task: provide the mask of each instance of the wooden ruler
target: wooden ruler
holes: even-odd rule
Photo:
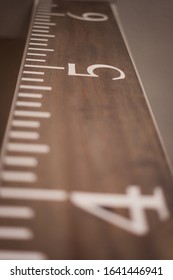
[[[148,105],[114,16],[114,6],[106,2],[85,2],[46,0],[35,1],[33,16],[6,132],[1,155],[0,242],[0,259],[7,259],[168,259],[173,257],[173,182],[164,152]]]

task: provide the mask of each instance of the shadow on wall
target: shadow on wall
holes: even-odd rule
[[[7,122],[12,101],[15,87],[20,66],[21,61],[27,33],[32,6],[33,0],[1,0],[0,3],[0,148],[1,146]]]
[[[0,3],[0,37],[13,38],[25,37],[27,30],[28,26],[28,22],[30,15],[31,7],[32,9],[33,0],[1,0]]]

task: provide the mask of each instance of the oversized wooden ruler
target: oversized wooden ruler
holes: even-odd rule
[[[20,72],[1,154],[0,225],[0,259],[162,259],[173,258],[173,182],[153,119],[113,13],[114,6],[106,2],[86,2],[42,0],[36,2],[23,60]]]

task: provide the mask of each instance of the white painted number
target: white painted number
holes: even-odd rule
[[[116,67],[104,64],[98,64],[90,65],[87,69],[88,74],[84,74],[76,73],[76,65],[73,63],[68,63],[68,75],[72,76],[76,76],[91,77],[99,77],[98,75],[94,73],[95,68],[96,69],[103,68],[107,68],[111,69],[116,70],[117,73],[118,71],[118,77],[112,78],[112,80],[116,80],[125,79],[125,73],[123,71]]]
[[[67,15],[71,17],[79,20],[88,21],[106,21],[108,18],[108,16],[104,15],[105,14],[90,12],[82,14],[82,16],[78,16],[73,14],[69,12],[67,12]]]
[[[157,211],[159,218],[163,221],[169,218],[169,212],[166,205],[163,192],[160,187],[154,188],[154,195],[142,195],[139,186],[128,186],[126,194],[98,194],[79,192],[73,192],[71,196],[71,200],[73,204],[91,214],[122,229],[137,235],[144,235],[149,231],[149,227],[146,214],[145,209],[151,209]],[[114,212],[107,210],[102,207],[117,208],[125,208],[129,209],[130,219],[124,217]]]

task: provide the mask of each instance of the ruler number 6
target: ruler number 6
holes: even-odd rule
[[[71,17],[79,20],[88,21],[104,21],[108,20],[108,16],[104,15],[105,14],[91,12],[85,13],[82,14],[82,16],[78,16],[73,14],[69,12],[67,12],[67,15]]]
[[[86,74],[76,73],[76,65],[73,63],[68,63],[68,75],[71,76],[75,76],[92,77],[99,77],[98,75],[94,73],[95,68],[96,69],[103,68],[107,68],[111,69],[116,70],[117,73],[118,71],[118,77],[112,78],[112,80],[116,80],[125,79],[125,73],[123,71],[116,67],[110,65],[102,64],[96,64],[88,66],[87,70],[88,74]]]

